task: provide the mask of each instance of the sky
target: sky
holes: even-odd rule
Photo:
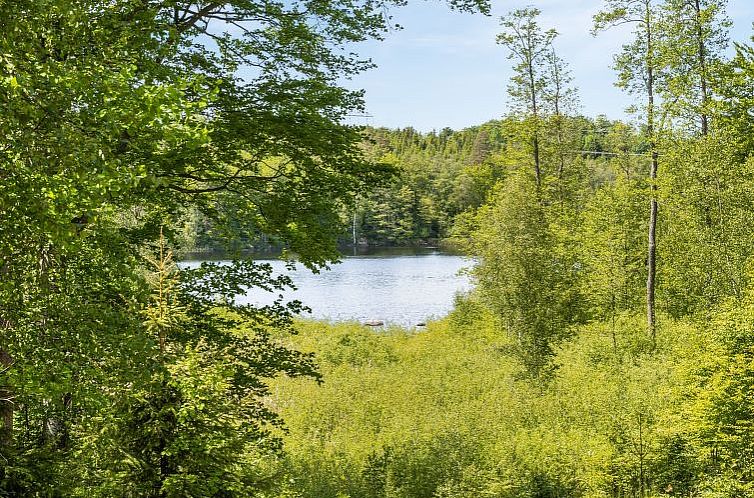
[[[555,28],[559,33],[556,43],[557,54],[568,63],[580,95],[581,113],[588,116],[603,114],[612,119],[628,119],[624,109],[631,104],[631,98],[614,86],[616,78],[611,67],[613,56],[631,36],[630,27],[609,30],[595,37],[590,34],[593,16],[602,6],[603,0],[492,0],[492,15],[453,12],[442,0],[415,0],[406,7],[391,10],[393,20],[404,28],[388,33],[385,40],[365,42],[355,48],[358,53],[372,60],[378,66],[344,83],[348,88],[365,90],[366,116],[348,118],[351,123],[394,128],[412,127],[425,132],[449,127],[457,130],[502,117],[505,113],[508,98],[506,88],[513,71],[505,48],[495,42],[501,16],[514,9],[532,5],[541,10],[540,25],[543,29]],[[754,19],[754,0],[729,0],[727,12],[733,22],[732,41],[749,41]]]

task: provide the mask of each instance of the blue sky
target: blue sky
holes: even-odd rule
[[[453,12],[441,1],[416,1],[405,7],[392,10],[394,21],[402,25],[405,29],[389,33],[384,41],[360,44],[355,50],[376,62],[377,67],[345,83],[348,87],[366,90],[367,112],[372,118],[351,118],[352,123],[396,128],[410,126],[422,131],[438,130],[444,127],[459,129],[501,117],[506,111],[506,88],[511,72],[505,48],[495,43],[500,17],[512,9],[533,5],[541,10],[540,25],[544,28],[556,28],[560,34],[556,43],[559,55],[569,63],[575,84],[579,91],[582,113],[589,116],[604,114],[611,118],[625,118],[624,109],[631,103],[630,98],[613,85],[615,78],[611,65],[613,56],[630,36],[630,28],[607,31],[594,38],[590,33],[592,17],[601,7],[602,0],[493,0],[492,16],[475,15]],[[731,39],[748,42],[754,18],[754,0],[729,0],[727,11],[734,23]]]

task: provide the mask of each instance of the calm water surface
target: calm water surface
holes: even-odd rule
[[[409,254],[383,251],[375,254],[356,256],[345,256],[341,263],[331,266],[331,270],[314,274],[299,265],[295,271],[286,270],[284,262],[277,260],[263,261],[272,265],[276,273],[286,273],[291,277],[298,289],[284,293],[285,299],[298,299],[312,310],[311,317],[336,321],[364,321],[379,320],[391,324],[411,326],[446,315],[452,308],[456,294],[468,291],[471,287],[468,277],[459,273],[462,269],[471,266],[472,261],[464,257],[446,254],[436,251],[425,251]],[[258,289],[251,289],[247,295],[238,297],[241,303],[267,304],[274,299],[274,295]],[[186,262],[191,266],[199,262]]]

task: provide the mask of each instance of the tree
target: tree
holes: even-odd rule
[[[662,234],[667,243],[660,254],[667,265],[661,289],[667,300],[666,308],[677,317],[715,308],[729,299],[740,299],[748,285],[747,263],[754,254],[754,246],[746,234],[754,220],[752,189],[754,174],[751,161],[740,161],[737,157],[737,141],[732,133],[718,125],[713,133],[702,137],[681,139],[667,148],[668,170],[663,182],[663,202],[667,207],[669,217]]]
[[[509,51],[508,58],[516,60],[514,75],[508,88],[508,92],[512,99],[511,111],[521,111],[530,120],[532,153],[536,183],[539,189],[542,184],[542,171],[540,151],[539,121],[543,113],[542,106],[543,94],[549,82],[548,76],[544,68],[546,59],[552,50],[552,42],[558,34],[552,29],[543,32],[536,21],[541,12],[535,8],[516,9],[500,20],[504,31],[498,35],[497,42],[505,46]]]
[[[661,55],[663,63],[667,68],[668,75],[666,88],[663,96],[664,106],[672,108],[672,115],[699,125],[698,129],[702,135],[707,135],[712,108],[710,100],[713,90],[713,83],[720,68],[722,55],[728,44],[728,33],[731,23],[725,16],[726,0],[668,0],[662,4],[663,17]]]
[[[754,73],[754,48],[751,44],[737,43],[735,57],[721,68],[716,90],[721,95],[721,99],[715,107],[715,113],[723,128],[729,130],[736,138],[736,158],[740,161],[745,160],[754,149],[754,135],[751,121],[748,111],[754,101],[754,92],[749,84],[751,78]]]
[[[140,362],[127,377],[133,385],[112,385],[105,396],[115,409],[100,414],[100,420],[88,422],[100,436],[77,452],[86,459],[87,488],[101,496],[126,495],[166,497],[191,496],[249,496],[265,486],[264,471],[258,461],[280,450],[280,439],[272,432],[282,421],[262,401],[269,393],[265,380],[280,374],[318,378],[311,354],[302,354],[280,345],[273,337],[292,332],[294,314],[301,310],[301,304],[296,302],[285,304],[279,299],[269,306],[235,305],[234,300],[249,284],[278,292],[292,284],[287,277],[273,277],[270,266],[246,261],[234,265],[204,264],[197,268],[178,271],[164,239],[160,239],[155,258],[149,258],[151,298],[141,313],[150,339],[139,352]]]
[[[648,227],[647,272],[647,291],[646,296],[648,333],[654,342],[656,334],[655,305],[656,275],[656,239],[658,218],[657,179],[659,156],[657,142],[657,125],[655,97],[661,65],[658,58],[659,43],[657,30],[658,14],[653,0],[606,0],[604,10],[594,16],[594,33],[623,24],[631,24],[635,25],[633,42],[624,46],[622,52],[615,60],[615,67],[619,75],[618,86],[625,89],[630,93],[634,93],[647,97],[643,107],[644,121],[651,159],[651,165],[649,174],[650,192],[650,209]]]
[[[577,97],[576,89],[570,86],[572,79],[570,72],[566,64],[557,54],[553,43],[551,42],[546,56],[545,69],[548,74],[544,91],[544,98],[552,113],[552,123],[555,134],[555,146],[557,165],[557,173],[556,177],[559,183],[563,180],[566,160],[566,144],[567,138],[572,138],[574,133],[568,134],[566,114],[575,110]]]
[[[554,29],[543,31],[538,24],[537,19],[541,12],[533,7],[513,11],[501,20],[504,31],[498,35],[497,41],[509,50],[508,58],[516,61],[508,92],[512,99],[510,110],[524,116],[524,126],[518,125],[514,127],[519,134],[523,134],[530,143],[536,181],[539,188],[543,187],[549,177],[553,176],[557,183],[557,195],[562,199],[564,192],[563,180],[565,171],[567,150],[572,145],[576,135],[567,129],[569,122],[565,115],[574,110],[576,102],[576,90],[570,86],[572,80],[567,65],[557,54],[554,45],[557,33]]]
[[[551,367],[550,362],[556,344],[570,334],[572,325],[583,319],[576,279],[575,265],[570,252],[559,250],[557,234],[553,233],[546,209],[538,200],[536,184],[526,176],[517,173],[496,188],[488,203],[477,211],[477,229],[470,235],[470,251],[479,257],[480,261],[473,271],[482,299],[499,319],[513,346],[513,350],[532,376],[546,375]]]
[[[346,113],[361,106],[361,94],[340,88],[336,81],[371,66],[346,50],[349,43],[382,36],[391,22],[385,10],[403,2],[233,1],[227,3],[166,1],[14,0],[0,5],[0,140],[0,326],[3,330],[0,357],[6,366],[2,418],[4,422],[2,492],[19,495],[72,495],[91,469],[101,469],[85,448],[104,420],[126,420],[137,409],[148,415],[153,407],[166,406],[186,415],[192,399],[204,403],[251,390],[254,417],[262,424],[258,403],[265,377],[296,366],[295,354],[283,348],[270,357],[264,336],[231,341],[232,325],[212,313],[210,297],[174,330],[186,332],[176,344],[186,353],[169,366],[153,361],[157,339],[140,315],[151,299],[143,254],[164,235],[169,244],[177,240],[176,229],[184,212],[197,212],[221,226],[226,205],[248,224],[240,228],[279,239],[313,268],[337,257],[335,244],[342,206],[383,176],[384,170],[365,160],[358,147],[361,137],[357,130],[340,123]],[[204,373],[212,380],[232,373],[236,376],[231,384],[204,385],[198,399],[187,395],[186,378]],[[144,433],[155,451],[150,465],[162,475],[168,448]],[[127,357],[156,366],[166,377],[158,382],[124,362]],[[237,292],[242,278],[252,285],[268,285],[270,277],[255,279],[239,265],[230,290]],[[190,306],[206,287],[201,279],[193,281],[180,306]],[[461,10],[488,9],[483,1],[452,0],[449,4]],[[222,468],[233,444],[211,458]],[[201,469],[199,444],[194,455],[180,455]],[[153,493],[161,497],[170,492],[163,479]],[[123,471],[115,453],[107,453],[117,474]],[[124,394],[125,406],[110,403],[115,392]],[[203,411],[193,427],[200,427],[213,414]],[[252,364],[235,361],[243,355],[261,360]],[[226,363],[216,371],[208,357]],[[227,347],[247,344],[228,357]],[[73,466],[75,455],[91,457]]]
[[[638,184],[641,180],[618,176],[612,184],[604,186],[592,196],[582,219],[583,227],[579,249],[583,251],[582,260],[585,266],[584,294],[593,306],[592,316],[610,322],[613,336],[613,343],[616,344],[616,319],[621,313],[634,311],[642,303],[641,282],[643,275],[644,257],[641,247],[643,224],[641,209],[642,191]]]

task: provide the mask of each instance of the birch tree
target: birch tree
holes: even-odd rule
[[[645,100],[642,109],[637,109],[642,113],[651,162],[649,174],[650,190],[650,208],[648,225],[646,300],[648,333],[654,343],[656,335],[655,291],[656,287],[656,237],[658,220],[657,179],[659,158],[657,140],[658,127],[656,97],[658,81],[661,75],[659,54],[658,9],[652,0],[607,0],[602,11],[595,15],[593,32],[596,33],[622,25],[633,25],[634,40],[624,46],[622,51],[615,59],[615,67],[619,76],[617,85],[632,94],[642,96]]]
[[[662,60],[668,71],[667,85],[663,94],[664,105],[670,108],[673,116],[691,124],[692,130],[707,136],[710,125],[711,100],[713,91],[715,75],[718,71],[722,62],[722,54],[728,45],[728,33],[731,23],[725,14],[726,0],[666,0],[662,6],[664,39],[661,48]]]

